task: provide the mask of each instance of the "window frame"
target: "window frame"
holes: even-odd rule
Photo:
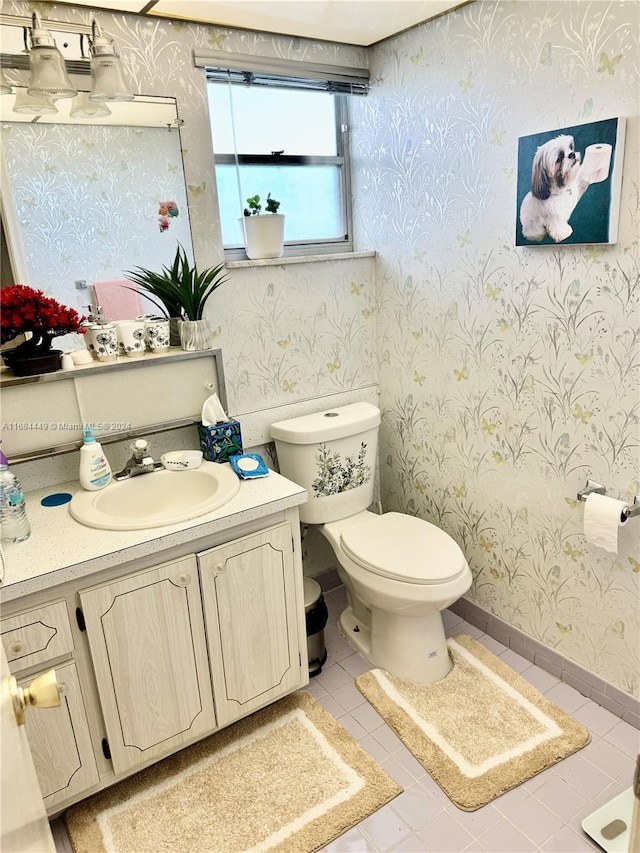
[[[315,255],[353,252],[353,210],[350,149],[349,142],[349,117],[348,96],[344,94],[333,94],[335,114],[336,156],[327,156],[274,154],[237,154],[237,165],[272,165],[285,166],[328,165],[337,166],[340,171],[340,179],[343,237],[285,241],[283,257],[295,257]],[[244,243],[223,246],[225,260],[247,260]],[[214,177],[217,186],[216,166],[221,165],[236,165],[236,154],[217,154],[214,148]],[[228,85],[221,81],[208,80],[208,85]],[[210,123],[213,137],[213,119],[210,115]],[[219,209],[220,221],[222,217]]]

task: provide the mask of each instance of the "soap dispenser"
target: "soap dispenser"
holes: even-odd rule
[[[90,491],[102,489],[108,485],[111,480],[111,468],[100,443],[96,440],[89,428],[84,428],[84,442],[80,450],[80,461],[79,480],[82,487]]]

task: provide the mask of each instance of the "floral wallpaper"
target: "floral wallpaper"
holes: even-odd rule
[[[353,109],[357,238],[377,249],[378,349],[384,418],[380,460],[384,509],[402,510],[437,523],[459,542],[475,576],[468,598],[627,692],[640,696],[640,550],[637,519],[623,528],[618,556],[588,544],[582,532],[583,506],[575,495],[589,477],[606,485],[608,494],[629,500],[639,491],[640,221],[638,82],[639,3],[479,2],[385,42],[370,51],[372,92]],[[616,116],[628,117],[619,242],[613,246],[515,248],[517,138],[521,135]]]
[[[211,309],[215,344],[223,349],[227,392],[232,410],[237,415],[369,386],[377,383],[378,363],[376,345],[376,297],[373,279],[373,257],[231,269],[226,296],[215,301]]]
[[[214,332],[214,346],[222,347],[230,411],[236,416],[295,402],[371,386],[377,384],[376,311],[372,257],[273,266],[234,267],[227,282],[207,304],[206,315]],[[126,71],[136,93],[175,97],[182,124],[180,136],[195,261],[203,268],[221,262],[222,242],[215,188],[213,155],[204,72],[193,64],[193,49],[208,49],[368,67],[365,48],[175,21],[151,19],[37,2],[38,11],[47,19],[88,24],[94,16],[118,45]],[[131,135],[104,151],[101,181],[122,185],[120,178],[134,162],[134,147],[139,141],[140,129],[111,128]],[[81,234],[67,253],[82,274],[78,278],[89,278],[87,270],[94,260]],[[23,0],[4,0],[3,13],[30,16],[34,5]],[[129,219],[124,233],[140,248],[142,229]],[[57,293],[62,277],[74,283],[67,271],[55,266],[49,284]],[[173,234],[174,225],[149,244],[149,253],[163,263],[156,241]],[[115,276],[123,256],[117,245],[110,247]],[[30,157],[27,148],[12,145],[7,152],[16,158]],[[101,228],[108,222],[102,198],[95,212]],[[41,148],[48,154],[40,170],[49,176],[48,160],[54,148],[48,143]],[[92,141],[103,139],[104,128],[85,127],[80,130],[93,133]],[[6,70],[9,82],[24,82],[24,73]],[[74,154],[86,160],[83,137],[79,137]],[[99,158],[90,157],[85,173],[94,175]],[[82,197],[81,186],[73,185],[63,195]],[[157,184],[148,173],[139,185],[155,189]],[[135,193],[132,187],[126,195],[127,207],[135,207]],[[77,77],[79,87],[87,80]],[[65,206],[62,197],[55,203]],[[99,260],[106,262],[106,251]]]
[[[194,252],[199,265],[218,263],[222,250],[203,72],[193,68],[192,49],[205,47],[371,67],[372,85],[368,98],[354,99],[351,130],[357,249],[376,249],[379,256],[273,266],[233,267],[230,280],[210,303],[209,319],[223,350],[230,412],[240,415],[380,384],[383,416],[379,475],[384,508],[403,510],[438,523],[460,543],[475,574],[470,599],[627,692],[640,696],[640,553],[637,520],[624,527],[618,556],[590,546],[582,533],[583,508],[575,498],[588,476],[606,484],[609,494],[630,499],[640,488],[638,415],[640,226],[638,75],[639,5],[635,2],[477,2],[366,50],[356,47],[101,12],[96,17],[120,45],[123,59],[140,92],[177,97]],[[628,117],[619,239],[615,246],[515,246],[517,137],[612,116]],[[88,23],[91,11],[53,5],[46,17]],[[2,11],[29,15],[31,3],[9,0]],[[310,535],[304,547],[313,565],[316,544]]]

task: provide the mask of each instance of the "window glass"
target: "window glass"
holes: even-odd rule
[[[346,120],[346,97],[325,92],[283,89],[259,85],[248,86],[209,81],[208,93],[223,244],[232,255],[243,250],[244,239],[241,221],[247,198],[259,194],[264,214],[268,193],[281,203],[278,213],[285,214],[285,255],[349,249],[350,213],[348,191],[348,153],[342,149],[345,139],[341,126]]]
[[[341,180],[338,167],[328,165],[294,166],[253,165],[240,167],[241,196],[239,196],[235,165],[221,165],[216,167],[218,198],[221,214],[223,240],[224,246],[244,243],[239,217],[248,197],[259,194],[264,212],[268,193],[282,203],[279,212],[285,213],[285,241],[325,240],[345,238],[345,227],[342,221]]]
[[[321,92],[273,89],[263,86],[245,86],[214,83],[208,86],[209,103],[215,153],[220,154],[230,154],[234,152],[230,101],[232,97],[237,151],[244,154],[269,154],[274,151],[283,151],[288,155],[336,156],[335,100],[333,95]]]

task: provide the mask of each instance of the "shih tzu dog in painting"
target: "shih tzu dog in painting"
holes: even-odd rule
[[[581,153],[575,152],[574,136],[562,134],[555,137],[538,147],[533,160],[531,183],[531,191],[524,197],[520,210],[520,219],[523,236],[529,241],[539,241],[548,235],[556,243],[566,240],[574,232],[568,222],[575,207],[589,185],[588,181],[581,180]]]

